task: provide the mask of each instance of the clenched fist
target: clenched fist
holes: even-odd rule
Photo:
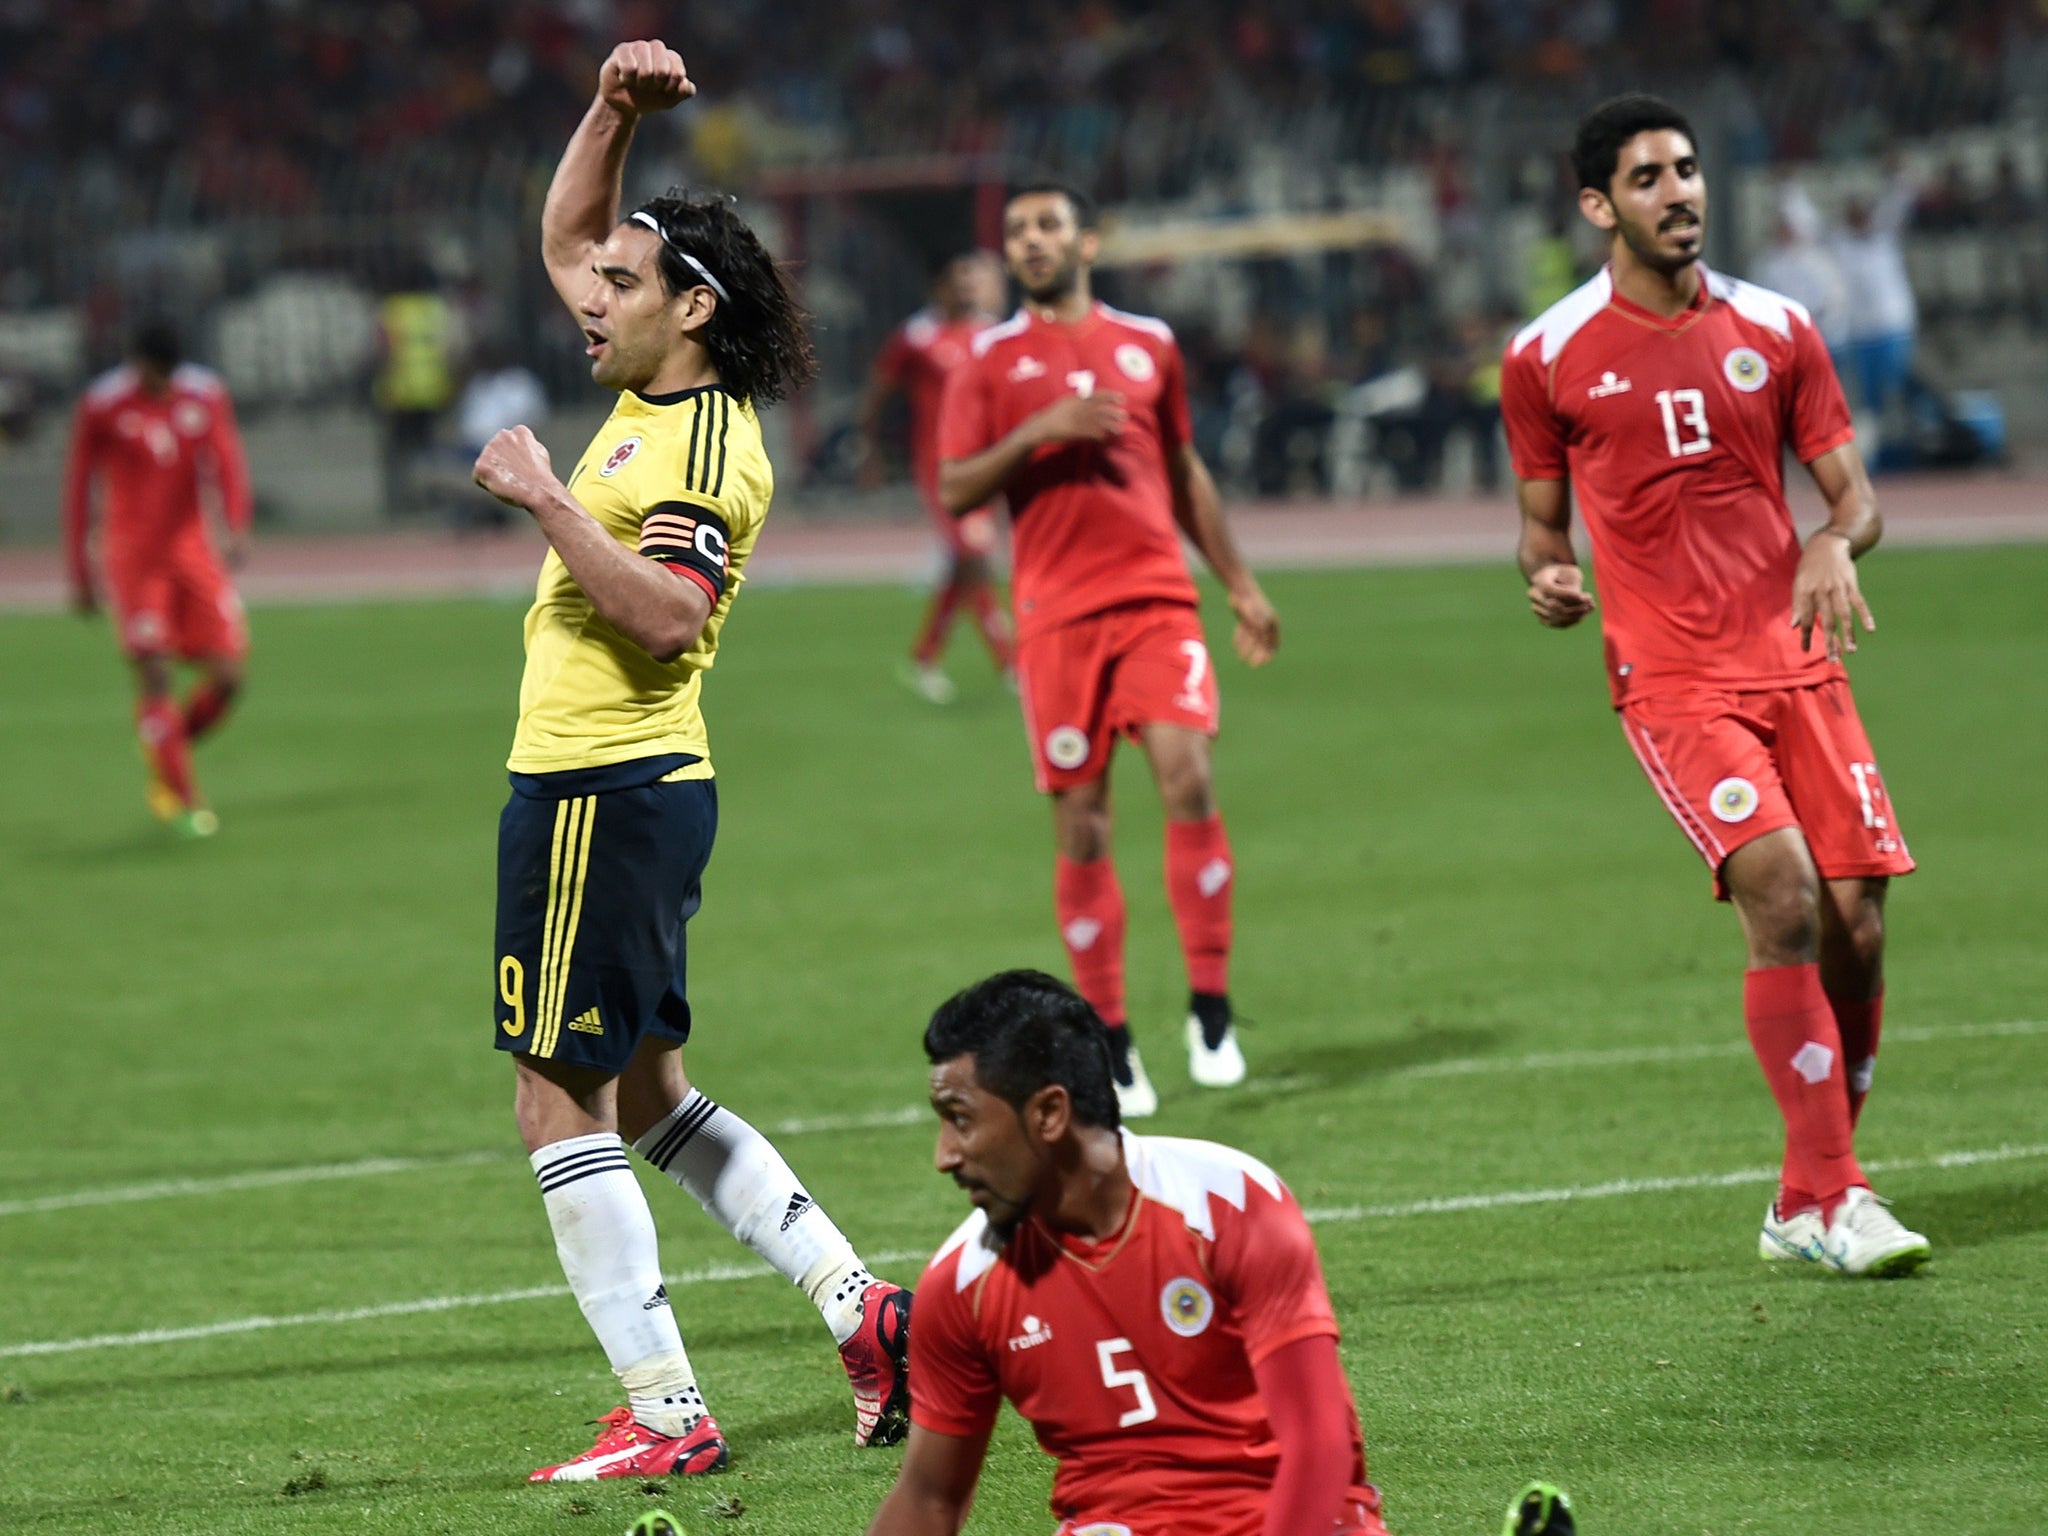
[[[548,452],[528,427],[521,425],[499,431],[484,448],[474,466],[474,482],[494,496],[511,505],[531,510],[544,492],[556,484]]]
[[[1548,627],[1567,628],[1576,624],[1593,611],[1595,605],[1592,595],[1585,590],[1583,573],[1576,564],[1553,563],[1538,570],[1529,582],[1528,595],[1532,610],[1539,621]]]
[[[598,91],[599,99],[629,118],[669,110],[696,93],[696,87],[687,75],[682,56],[658,40],[619,43],[602,66]]]

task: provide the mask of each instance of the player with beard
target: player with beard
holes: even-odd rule
[[[1597,556],[1608,681],[1624,734],[1660,798],[1713,871],[1716,895],[1736,906],[1748,952],[1742,1000],[1749,1037],[1786,1126],[1782,1178],[1759,1237],[1762,1257],[1870,1276],[1906,1273],[1929,1257],[1928,1240],[1904,1227],[1871,1191],[1853,1151],[1853,1131],[1871,1084],[1882,1006],[1887,881],[1914,868],[1841,663],[1857,628],[1874,629],[1853,562],[1877,544],[1882,526],[1833,366],[1806,309],[1781,295],[1708,271],[1700,260],[1708,195],[1691,126],[1668,103],[1635,94],[1604,103],[1581,124],[1573,152],[1582,214],[1611,240],[1608,266],[1514,337],[1504,361],[1503,405],[1522,509],[1520,560],[1535,617],[1550,628],[1571,627],[1594,610],[1569,534],[1575,492]],[[1808,469],[1828,505],[1827,521],[1802,546],[1784,496],[1782,459],[1788,448]]]
[[[597,95],[564,152],[541,212],[542,256],[553,284],[586,335],[593,379],[619,398],[565,485],[527,427],[498,432],[476,462],[478,483],[531,515],[551,544],[525,624],[526,663],[499,837],[495,1042],[514,1062],[515,1113],[568,1282],[625,1391],[589,1451],[531,1474],[534,1482],[712,1473],[727,1464],[727,1444],[707,1408],[664,1288],[653,1218],[626,1149],[690,1193],[721,1226],[803,1290],[831,1330],[854,1388],[856,1444],[886,1444],[906,1431],[908,1292],[876,1278],[767,1139],[688,1081],[681,1056],[695,1021],[687,993],[686,925],[698,908],[717,823],[717,795],[700,695],[774,491],[757,412],[807,383],[815,367],[802,315],[780,268],[726,200],[669,193],[619,217],[624,161],[638,120],[695,94],[680,57],[658,41],[621,44],[602,66]]]
[[[1124,993],[1125,902],[1111,855],[1110,759],[1119,736],[1140,743],[1166,809],[1165,876],[1191,996],[1184,1028],[1192,1078],[1203,1087],[1231,1087],[1246,1075],[1228,993],[1234,863],[1212,783],[1211,744],[1221,719],[1217,685],[1180,539],[1186,534],[1222,582],[1236,618],[1235,647],[1248,666],[1264,666],[1280,643],[1278,617],[1232,542],[1213,481],[1192,442],[1181,352],[1165,322],[1116,310],[1092,298],[1090,271],[1100,249],[1094,208],[1082,192],[1045,182],[1014,191],[1004,210],[1004,259],[1027,299],[1015,316],[976,335],[971,357],[950,375],[942,411],[939,486],[946,507],[959,516],[1003,493],[1012,524],[1018,679],[1038,789],[1054,801],[1056,918],[1080,990],[1110,1027],[1122,1113],[1132,1119],[1155,1112],[1157,1099],[1129,1030]]]
[[[1009,1399],[1058,1463],[1051,1504],[1062,1536],[1385,1536],[1378,1493],[1366,1480],[1362,1431],[1337,1349],[1338,1331],[1311,1231],[1296,1200],[1271,1170],[1242,1152],[1209,1142],[1136,1136],[1122,1130],[1104,1029],[1082,996],[1044,973],[1012,970],[968,988],[937,1009],[925,1032],[932,1103],[940,1122],[935,1161],[977,1208],[935,1255],[919,1287],[909,1443],[899,1478],[870,1525],[870,1536],[956,1536],[967,1517],[1000,1403]]]

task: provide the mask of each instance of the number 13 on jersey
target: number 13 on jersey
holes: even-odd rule
[[[1653,397],[1660,409],[1669,453],[1674,458],[1689,457],[1710,451],[1712,446],[1706,417],[1704,392],[1697,389],[1662,390]]]

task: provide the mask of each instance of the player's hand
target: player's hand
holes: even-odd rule
[[[1530,606],[1537,619],[1546,626],[1560,629],[1574,626],[1595,609],[1594,597],[1584,589],[1584,577],[1581,568],[1574,564],[1556,563],[1540,568],[1531,579],[1528,591]]]
[[[530,509],[555,482],[548,451],[527,426],[521,425],[499,431],[484,448],[475,464],[474,482],[499,499],[513,506]]]
[[[1129,421],[1123,395],[1115,391],[1101,391],[1084,396],[1074,395],[1065,396],[1039,412],[1035,418],[1036,434],[1040,443],[1075,442],[1103,442],[1121,432]]]
[[[1261,667],[1272,659],[1280,644],[1280,624],[1276,610],[1255,582],[1248,582],[1243,589],[1231,592],[1229,602],[1237,620],[1233,640],[1238,656],[1251,668]]]
[[[682,56],[659,40],[619,43],[601,68],[598,98],[624,115],[634,117],[669,110],[696,93],[696,85],[688,78]]]
[[[1830,661],[1856,651],[1855,628],[1858,618],[1865,632],[1875,631],[1875,622],[1862,596],[1848,540],[1823,530],[1808,541],[1794,577],[1791,624],[1800,630],[1802,650],[1810,650],[1815,628],[1820,629]]]

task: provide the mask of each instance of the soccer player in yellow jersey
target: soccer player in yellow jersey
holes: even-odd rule
[[[778,267],[726,201],[668,194],[619,219],[623,165],[637,119],[695,94],[679,56],[658,41],[621,44],[602,67],[598,92],[557,168],[542,214],[543,258],[555,287],[588,336],[593,379],[620,394],[617,406],[564,485],[526,427],[498,433],[476,462],[477,482],[534,518],[551,544],[525,624],[526,665],[499,851],[495,1043],[514,1057],[517,1115],[569,1284],[626,1390],[590,1451],[532,1474],[536,1482],[716,1472],[728,1450],[706,1408],[662,1282],[654,1225],[624,1143],[693,1195],[730,1232],[803,1289],[830,1325],[855,1388],[857,1444],[891,1443],[906,1432],[908,1291],[876,1279],[763,1135],[690,1085],[681,1059],[692,1021],[685,985],[685,923],[695,911],[716,825],[715,784],[699,694],[773,491],[756,412],[807,382],[815,368],[802,315]]]

